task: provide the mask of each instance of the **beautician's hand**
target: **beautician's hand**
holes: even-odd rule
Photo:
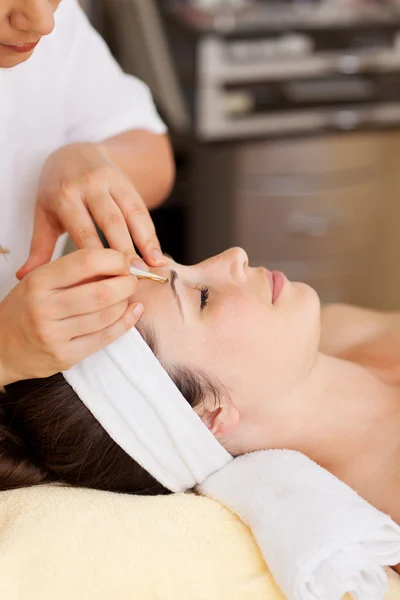
[[[148,265],[153,266],[161,266],[165,263],[150,215],[142,199],[129,179],[111,160],[104,146],[96,144],[82,143],[63,147],[51,155],[45,165],[41,175],[35,218],[35,224],[30,255],[26,263],[17,273],[17,277],[21,279],[35,268],[45,264],[51,259],[57,239],[63,232],[67,231],[79,249],[88,248],[95,249],[103,247],[92,220],[91,215],[106,237],[110,247],[126,254],[132,264],[136,260],[140,260],[134,248],[131,237]]]
[[[123,254],[109,249],[96,250],[79,250],[47,265],[40,267],[25,277],[0,304],[0,386],[22,379],[45,377],[66,369],[115,340],[135,325],[144,310],[141,304],[129,305],[128,299],[135,292],[137,279],[129,274],[129,261]]]

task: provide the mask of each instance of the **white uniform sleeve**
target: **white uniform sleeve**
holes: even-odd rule
[[[65,63],[61,74],[66,100],[67,143],[83,141],[91,141],[95,142],[132,129],[143,129],[159,134],[166,133],[166,127],[158,115],[150,92],[147,86],[136,78],[124,73],[112,56],[105,42],[90,24],[85,14],[76,0],[64,0],[57,11],[56,20],[60,32],[53,32],[60,36],[58,42],[68,49]]]

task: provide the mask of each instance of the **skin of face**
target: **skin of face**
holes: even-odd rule
[[[50,34],[54,28],[54,14],[59,5],[62,0],[2,0],[0,3],[0,68],[12,68],[24,62],[30,58],[34,52],[36,48],[30,48],[29,45],[39,43],[42,37]]]
[[[286,279],[280,295],[273,304],[270,274],[264,267],[250,268],[246,254],[241,248],[234,248],[194,266],[181,266],[170,259],[165,267],[153,271],[170,278],[169,284],[163,284],[140,280],[134,300],[144,303],[145,311],[142,321],[152,327],[156,335],[159,359],[165,367],[182,366],[199,369],[223,385],[230,394],[217,408],[213,398],[209,398],[205,405],[196,409],[214,434],[231,452],[237,453],[269,447],[279,447],[283,441],[280,435],[284,424],[287,431],[287,418],[296,399],[297,391],[306,385],[317,356],[320,337],[320,301],[314,290],[303,283],[292,283]],[[207,297],[207,305],[201,306]]]

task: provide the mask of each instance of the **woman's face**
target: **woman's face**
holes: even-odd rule
[[[236,445],[249,444],[248,432],[252,431],[252,447],[240,448],[244,451],[255,450],[260,444],[264,446],[266,433],[273,448],[276,431],[290,408],[296,390],[306,382],[316,359],[320,334],[320,301],[313,289],[303,283],[292,283],[281,276],[271,277],[271,273],[262,267],[249,268],[247,254],[241,248],[234,248],[199,264],[189,267],[179,265],[170,260],[165,268],[153,270],[170,278],[166,285],[140,279],[135,299],[144,303],[145,311],[142,321],[152,326],[156,335],[159,359],[167,368],[179,365],[201,370],[228,388],[235,412],[224,412],[225,423],[213,431],[220,439],[233,438]],[[263,422],[262,441],[257,442],[257,426]],[[283,281],[283,286],[278,296],[279,288]]]
[[[36,46],[42,37],[51,33],[54,27],[54,12],[62,0],[1,0],[0,5],[0,68],[11,68],[29,59],[32,55]]]

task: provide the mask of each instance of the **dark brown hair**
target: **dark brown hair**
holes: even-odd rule
[[[152,495],[170,493],[120,448],[110,437],[82,402],[60,373],[48,378],[23,381],[6,386],[6,394],[0,397],[0,491],[44,483],[59,482],[70,485],[119,492]],[[211,394],[218,404],[223,390],[222,386],[212,381],[203,373],[182,367],[176,367],[168,371],[171,377],[185,398],[193,408],[199,405]],[[156,351],[155,338],[149,331],[143,332],[151,348]]]

